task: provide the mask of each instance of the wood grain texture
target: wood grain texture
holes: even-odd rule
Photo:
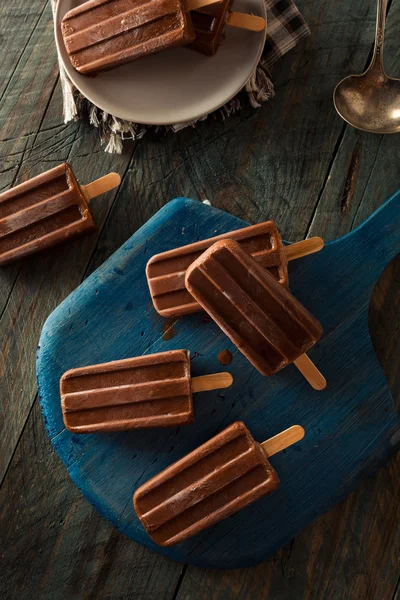
[[[59,459],[53,450],[42,425],[42,417],[36,403],[14,458],[7,479],[0,492],[0,558],[1,562],[0,581],[1,597],[8,600],[23,598],[39,599],[53,599],[58,594],[71,600],[106,598],[158,598],[167,600],[172,597],[182,566],[171,561],[159,561],[157,556],[135,545],[119,534],[94,511],[83,498],[78,489],[72,486],[65,469],[59,468]],[[157,568],[157,578],[151,575]]]
[[[312,37],[276,65],[274,76],[278,95],[260,111],[246,110],[223,123],[207,122],[177,135],[147,137],[136,150],[126,149],[129,165],[120,193],[115,198],[83,273],[88,274],[99,265],[168,200],[177,195],[210,199],[214,204],[251,222],[274,217],[287,239],[296,240],[314,232],[332,240],[353,227],[354,208],[360,207],[356,223],[365,219],[375,207],[399,187],[397,137],[368,136],[347,128],[334,112],[330,97],[335,83],[350,72],[362,71],[372,45],[375,11],[374,2],[299,0],[298,4],[311,26]],[[295,539],[295,543],[258,567],[224,574],[190,567],[183,574],[172,572],[174,585],[180,586],[185,598],[328,598],[350,600],[366,597],[373,600],[394,598],[398,576],[399,532],[397,511],[399,474],[392,462],[341,505],[350,509],[329,513]],[[113,170],[118,158],[104,155],[95,135],[90,135],[84,150],[74,139],[88,134],[90,128],[62,123],[58,85],[52,93],[57,75],[52,35],[50,6],[41,0],[33,0],[27,5],[18,0],[1,6],[1,40],[6,47],[0,68],[2,86],[13,82],[13,95],[5,95],[1,104],[0,189],[7,189],[21,164],[20,180],[62,161],[68,152],[79,168],[81,156],[93,152],[105,170]],[[38,545],[43,529],[50,530],[54,514],[66,515],[68,503],[44,502],[40,520],[34,511],[26,511],[8,472],[3,484],[13,491],[13,512],[24,515],[22,530],[18,519],[10,522],[8,510],[2,510],[0,527],[9,529],[7,549],[0,538],[0,552],[7,550],[7,569],[0,569],[0,591],[18,589],[18,598],[77,598],[73,575],[64,578],[72,555],[90,563],[92,542],[88,542],[89,559],[79,537],[80,514],[93,515],[97,526],[103,523],[83,500],[69,516],[70,523],[77,523],[76,535],[59,544],[57,536],[51,536],[52,550],[58,561],[49,564],[48,587],[35,589],[11,565],[21,559],[20,570],[45,571],[48,565],[41,552],[31,553],[28,561],[20,552],[22,539]],[[399,301],[400,261],[395,261],[384,273],[374,293],[370,309],[370,326],[374,344],[395,398],[399,401],[400,312]],[[106,536],[111,568],[102,570],[102,583],[96,591],[96,598],[132,598],[155,598],[147,587],[153,572],[172,564],[141,549],[140,572],[135,571],[135,544],[119,545],[124,538],[108,527]],[[37,338],[24,339],[26,351],[18,364],[8,358],[8,347],[13,345],[13,331],[9,327],[5,335],[0,320],[0,386],[5,377],[13,389],[13,416],[20,415],[21,445],[26,438],[35,413],[17,409],[21,398],[26,403],[26,394],[18,395],[18,389],[35,388],[33,368],[26,365],[33,359]],[[36,291],[38,303],[43,303],[42,320],[75,285],[76,277],[69,284],[54,267],[46,280],[45,295]],[[400,57],[398,42],[399,2],[392,2],[389,15],[385,59],[389,73],[399,77]],[[0,315],[12,300],[21,264],[0,272]],[[1,451],[11,458],[18,435],[1,439]],[[27,164],[23,153],[28,138],[30,145],[38,134],[42,117],[40,140]],[[43,423],[38,419],[31,435],[38,448],[43,444]],[[161,571],[164,589],[170,591],[169,569]],[[358,163],[352,158],[359,134],[362,142]],[[353,512],[357,514],[360,534],[352,536]],[[8,394],[8,386],[1,389],[0,415]],[[345,190],[355,190],[356,204],[347,201]],[[20,457],[26,473],[30,469],[30,455]],[[387,498],[386,513],[377,510],[381,497]],[[44,489],[50,489],[52,474],[47,469]],[[79,176],[84,176],[89,163],[84,156]],[[334,551],[337,570],[330,569],[329,560]],[[57,460],[54,467],[66,478],[63,465]],[[131,587],[125,585],[126,574],[132,572]],[[122,565],[125,576],[113,577]],[[9,471],[20,460],[16,452]],[[35,281],[40,273],[39,265],[32,277]],[[23,429],[27,413],[31,416]]]
[[[3,44],[8,43],[7,52],[3,53],[2,68],[2,77],[0,85],[0,98],[6,95],[7,87],[21,60],[27,47],[35,33],[44,11],[47,4],[47,0],[42,0],[27,5],[22,0],[18,0],[9,6],[3,2],[0,8],[0,20],[2,28],[2,40]]]

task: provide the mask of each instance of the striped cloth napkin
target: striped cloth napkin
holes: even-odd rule
[[[244,106],[249,105],[255,108],[259,107],[274,95],[274,87],[270,77],[270,69],[277,60],[298,44],[300,40],[309,35],[309,28],[292,0],[264,0],[267,12],[268,33],[263,54],[255,71],[239,94],[212,115],[226,118]],[[151,126],[124,121],[103,111],[88,101],[73,85],[67,75],[59,57],[60,78],[62,87],[63,101],[64,122],[67,123],[72,120],[86,119],[99,130],[100,136],[106,152],[115,153],[121,153],[124,139],[140,139]],[[197,121],[174,125],[167,128],[176,132],[187,126],[194,126]],[[52,0],[53,15],[55,15],[56,0]]]

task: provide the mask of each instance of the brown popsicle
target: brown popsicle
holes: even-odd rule
[[[315,389],[323,389],[326,385],[325,380],[310,360],[303,356],[318,340],[322,334],[322,328],[319,322],[304,306],[265,269],[234,240],[221,240],[213,245],[191,264],[186,273],[185,283],[188,290],[192,295],[256,368],[265,376],[273,375],[293,361]]]
[[[258,32],[264,30],[266,26],[265,19],[258,16],[230,11],[232,0],[223,0],[221,3],[208,6],[192,12],[191,16],[195,32],[196,38],[193,42],[189,44],[189,47],[211,57],[216,53],[224,35],[224,29],[226,25],[250,30]]]
[[[171,546],[187,539],[233,514],[276,489],[279,484],[278,475],[268,460],[268,457],[298,441],[304,437],[304,429],[299,426],[294,426],[261,444],[256,442],[247,428],[242,422],[235,422],[220,433],[142,485],[134,494],[134,507],[142,524],[152,539],[161,546]]]
[[[69,164],[65,163],[0,194],[0,265],[4,265],[41,250],[53,246],[79,234],[92,231],[95,227],[88,203],[90,199],[119,185],[121,179],[117,173],[111,173],[88,185],[80,187]]]
[[[60,380],[61,403],[65,425],[68,430],[75,433],[88,433],[127,430],[136,428],[163,427],[190,423],[194,420],[192,394],[197,392],[229,387],[233,380],[229,373],[221,373],[191,378],[190,369],[190,353],[186,350],[175,350],[74,369],[66,372]]]
[[[284,286],[288,285],[287,261],[318,251],[323,247],[323,239],[316,237],[284,247],[278,229],[273,221],[268,221],[223,234],[153,256],[149,261],[146,268],[147,279],[154,306],[157,312],[165,317],[175,317],[200,311],[201,307],[185,287],[185,279],[186,269],[208,248],[219,240],[228,239],[236,240],[246,252],[250,253],[263,267],[268,269],[277,280]]]
[[[91,0],[71,10],[64,16],[61,26],[65,45],[72,64],[81,74],[90,75],[119,66],[144,56],[176,46],[186,44],[195,39],[193,27],[182,0],[160,0],[156,2],[147,0]]]

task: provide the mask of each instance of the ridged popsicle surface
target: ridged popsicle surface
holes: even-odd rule
[[[0,195],[0,265],[6,264],[35,252],[52,246],[78,234],[95,229],[91,213],[70,166],[65,163],[5,192]]]
[[[280,480],[261,447],[253,438],[243,422],[235,422],[220,433],[154,477],[139,488],[134,495],[134,506],[140,520],[149,534],[156,543],[163,546],[170,546],[181,542],[231,515],[277,488]]]
[[[319,322],[306,308],[265,269],[264,269],[233,240],[224,240],[216,243],[199,257],[189,268],[186,275],[186,287],[191,294],[257,369],[264,375],[272,375],[295,360],[313,346],[322,334],[322,328]]]
[[[77,433],[86,433],[104,431],[114,431],[148,427],[160,427],[190,423],[193,419],[193,411],[189,353],[185,350],[176,350],[121,360],[103,364],[73,369],[64,374],[60,382],[61,400],[64,422],[68,430]]]
[[[232,0],[222,0],[222,2],[191,12],[196,37],[195,41],[190,44],[190,48],[198,51],[206,55],[212,56],[216,53],[224,35],[224,30],[232,2]]]
[[[187,15],[183,0],[90,0],[66,13],[61,26],[65,45],[73,66],[82,74],[91,75],[110,69],[139,58],[175,46],[182,45],[194,40],[194,32],[190,17]]]

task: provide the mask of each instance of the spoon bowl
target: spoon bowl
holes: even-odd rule
[[[333,96],[334,105],[339,115],[348,123],[354,127],[368,132],[381,134],[400,133],[400,79],[389,78],[384,71],[383,62],[383,47],[386,16],[387,0],[378,0],[377,9],[377,18],[375,40],[373,55],[369,68],[362,75],[351,75],[339,82],[334,91]]]
[[[400,80],[387,77],[384,73],[378,72],[373,68],[361,75],[351,75],[342,80],[336,87],[334,91],[334,105],[340,116],[348,123],[354,127],[368,132],[381,134],[400,133]]]

